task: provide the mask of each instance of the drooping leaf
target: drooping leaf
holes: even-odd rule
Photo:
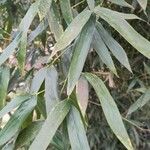
[[[129,115],[137,110],[142,107],[148,102],[150,101],[150,89],[147,89],[143,95],[135,102],[129,107],[127,115]]]
[[[26,128],[22,130],[17,138],[16,142],[15,146],[16,144],[16,148],[23,147],[21,146],[29,145],[34,139],[38,133],[42,126],[44,121],[38,121],[34,122]]]
[[[96,29],[94,33],[93,47],[96,51],[101,59],[107,66],[116,76],[117,74],[117,73],[114,63],[108,50],[100,35]]]
[[[69,44],[71,44],[72,41],[78,36],[82,29],[89,19],[91,15],[91,11],[87,10],[84,11],[80,13],[80,14],[76,16],[70,24],[62,35],[59,39],[57,43],[55,44],[54,51],[52,53],[51,57],[53,57],[57,52],[58,51],[65,49]]]
[[[150,75],[150,66],[148,66],[148,65],[144,63],[144,67],[147,73]]]
[[[53,33],[56,40],[57,41],[58,41],[63,32],[63,28],[61,24],[60,13],[59,13],[57,4],[56,4],[53,0],[52,5],[49,12],[48,13],[47,19],[48,17],[48,23],[50,27],[51,32]]]
[[[6,101],[4,100],[6,100],[7,92],[8,85],[10,76],[10,71],[8,67],[0,67],[0,111],[5,105]]]
[[[124,13],[116,11],[106,8],[97,6],[96,8],[95,6],[94,12],[98,15],[100,16],[101,13],[106,15],[110,15],[109,14],[113,16],[118,17],[118,18],[128,20],[133,19],[137,19],[142,20],[142,19],[135,15],[134,14]]]
[[[30,99],[31,97],[31,95],[27,94],[23,95],[21,95],[17,96],[10,101],[0,112],[0,118],[1,118],[6,114],[10,112],[18,106],[19,106],[24,102]]]
[[[38,7],[40,20],[42,20],[47,14],[51,6],[52,0],[39,0]],[[38,2],[38,1],[37,0],[37,2]]]
[[[51,111],[54,106],[58,103],[58,90],[57,86],[58,76],[57,72],[54,66],[50,66],[52,67],[47,68],[46,72],[45,83],[45,94],[46,106],[46,110],[47,114]]]
[[[124,0],[108,0],[111,2],[118,5],[125,7],[133,8],[132,5],[131,5]]]
[[[60,1],[60,4],[63,17],[68,25],[72,22],[73,18],[72,10],[70,9],[72,9],[70,4],[70,0],[64,0]]]
[[[150,42],[146,39],[133,29],[133,28],[127,21],[122,18],[118,16],[113,14],[114,13],[109,13],[109,11],[105,11],[99,7],[97,7],[96,10],[99,10],[95,12],[100,16],[100,17],[106,21],[116,30],[124,37],[127,41],[141,53],[145,56],[145,57],[150,58],[150,51],[149,46],[150,48]]]
[[[67,100],[60,102],[52,109],[44,123],[41,129],[33,142],[30,147],[29,150],[33,150],[38,149],[46,150],[46,149],[50,143],[53,137],[56,132],[56,131],[66,116],[70,109],[70,104],[68,100]]]
[[[85,132],[84,126],[81,119],[80,115],[78,111],[75,107],[72,107],[68,117],[67,120],[67,124],[69,137],[71,145],[72,150],[90,150],[90,149],[86,135],[86,130]]]
[[[110,94],[108,90],[104,84],[102,80],[95,75],[90,73],[86,73],[84,74],[86,78],[90,83],[93,87],[100,101],[104,114],[109,125],[112,130],[117,137],[128,150],[133,150],[132,143],[131,145],[130,139],[128,135],[122,120],[121,114],[120,113],[115,102]]]
[[[27,39],[27,33],[23,33],[21,38],[19,49],[17,56],[18,63],[19,67],[21,73],[24,74],[24,70],[26,57],[26,53]]]
[[[35,74],[33,80],[32,78],[31,89],[31,93],[37,93],[40,88],[40,87],[42,84],[46,76],[46,68],[43,68],[41,69],[37,72]]]
[[[0,132],[0,145],[2,145],[9,141],[15,134],[19,131],[22,124],[28,116],[31,113],[34,108],[36,104],[36,99],[37,98],[33,97],[32,98],[25,102],[17,109],[8,122]]]
[[[95,6],[95,0],[87,0],[88,5],[91,10],[93,10]]]
[[[148,1],[146,0],[137,0],[139,4],[140,4],[144,11],[145,10],[146,10],[147,5]]]
[[[78,81],[77,85],[76,86],[76,94],[77,98],[81,111],[83,114],[84,117],[85,115],[85,113],[87,108],[89,96],[89,89],[87,79],[86,81],[84,77],[81,77]]]
[[[97,22],[96,27],[101,36],[103,40],[107,46],[111,51],[113,54],[121,64],[127,68],[130,72],[132,72],[128,59],[126,53],[119,43],[112,37],[109,35],[109,34],[99,22],[98,24]]]
[[[15,39],[4,49],[2,54],[0,54],[0,67],[9,57],[9,56],[13,54],[15,50],[15,49],[18,45],[21,39],[22,33],[23,32],[19,32]]]
[[[68,77],[67,94],[70,95],[74,88],[79,78],[83,68],[86,58],[90,48],[93,36],[94,31],[95,19],[96,18],[92,17],[90,19],[81,32],[81,33],[78,39],[77,40],[75,45],[73,54],[69,70]]]
[[[31,32],[28,37],[28,42],[30,43],[40,34],[48,27],[48,21],[43,19],[40,23],[36,28],[36,29]]]

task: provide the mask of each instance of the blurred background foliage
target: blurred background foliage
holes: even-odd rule
[[[91,51],[88,55],[87,59],[85,64],[84,71],[92,72],[104,79],[106,84],[120,111],[123,117],[124,122],[126,125],[128,132],[134,143],[134,147],[138,150],[150,150],[150,103],[148,102],[141,108],[137,111],[132,113],[132,115],[128,117],[129,120],[126,119],[126,114],[130,106],[142,95],[146,92],[146,89],[150,88],[150,60],[148,59],[137,51],[120,36],[112,27],[108,25],[105,21],[101,20],[104,26],[107,30],[120,44],[125,50],[127,54],[133,73],[131,73],[125,68],[112,56],[114,63],[118,73],[119,77],[114,76],[99,58],[95,51]],[[13,54],[6,63],[10,66],[10,79],[8,88],[7,103],[17,93],[25,92],[29,92],[29,85],[33,76],[35,71],[45,66],[47,58],[51,52],[56,41],[48,26],[46,21],[45,29],[36,39],[28,45],[27,50],[25,70],[25,75],[21,76],[18,68],[16,58]],[[91,150],[121,150],[126,149],[120,143],[112,132],[108,125],[103,113],[102,114],[101,106],[97,97],[93,89],[91,87],[90,91],[90,95],[87,112],[87,120],[88,124],[87,131],[87,135]],[[25,15],[30,6],[35,0],[0,0],[0,53],[5,48],[16,35],[18,32],[18,26],[21,20]],[[133,13],[146,21],[138,20],[129,20],[129,22],[134,28],[137,31],[147,39],[150,41],[150,0],[147,5],[146,10],[143,10],[136,0],[127,0],[128,3],[133,5],[134,9],[132,9],[111,3],[109,0],[96,0],[96,3],[104,7],[114,10],[126,13]],[[87,2],[84,0],[71,0],[71,7],[80,12],[87,7]],[[28,33],[29,34],[39,25],[40,21],[38,16],[36,16],[32,24]],[[62,17],[61,20],[64,28],[68,27],[65,21]],[[59,73],[59,77],[61,81],[65,79],[64,78],[61,71],[57,73]],[[56,1],[56,4],[61,15],[60,5],[59,1]],[[56,142],[50,149],[56,149]],[[62,87],[62,83],[60,83],[59,87]],[[58,135],[59,139],[63,135]],[[150,99],[150,95],[149,93],[148,99]],[[59,141],[57,138],[57,142]],[[59,144],[61,145],[61,141]]]

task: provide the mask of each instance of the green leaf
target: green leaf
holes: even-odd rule
[[[100,35],[97,30],[95,30],[93,43],[93,47],[96,51],[101,59],[113,73],[117,76],[118,76],[117,73],[116,69],[114,65],[114,63],[108,50],[105,44],[102,40]]]
[[[16,149],[23,146],[28,145],[32,142],[38,133],[42,126],[44,121],[37,121],[35,122],[34,122],[26,128],[21,131],[17,138],[16,142],[15,146],[16,144]]]
[[[150,75],[150,66],[148,66],[148,65],[144,63],[144,67],[147,73]]]
[[[79,37],[76,42],[75,47],[74,45],[74,50],[70,66],[68,76],[68,78],[67,93],[69,96],[72,92],[79,78],[83,68],[86,58],[90,48],[93,36],[94,31],[95,27],[94,29],[95,22],[95,18],[91,17],[90,19],[81,32],[80,36]]]
[[[10,71],[8,67],[0,67],[0,111],[5,105],[6,101],[4,100],[6,100],[7,92],[8,85],[10,77]]]
[[[54,106],[59,102],[58,91],[57,85],[59,84],[57,84],[58,78],[58,74],[54,66],[50,66],[52,67],[47,68],[46,72],[45,83],[45,94],[46,106],[46,110],[47,114],[51,111]]]
[[[74,18],[70,25],[69,25],[65,31],[59,39],[57,43],[55,45],[54,50],[51,55],[52,58],[58,51],[65,49],[77,36],[78,36],[82,29],[89,19],[91,15],[91,11],[87,10],[86,10],[82,12]]]
[[[46,149],[51,141],[56,132],[56,131],[62,122],[69,111],[70,109],[70,104],[68,100],[64,100],[64,101],[58,103],[52,110],[49,114],[42,127],[35,139],[31,145],[29,149],[30,150],[40,149],[41,150],[46,150]]]
[[[31,97],[31,95],[27,94],[23,95],[21,95],[17,96],[10,101],[0,112],[0,118],[1,118],[6,114],[10,112],[18,106],[19,106],[24,102],[30,99]]]
[[[150,101],[150,89],[147,89],[143,95],[134,103],[131,105],[128,111],[127,115],[129,115],[134,112],[140,108],[142,108],[146,103]]]
[[[95,0],[87,0],[88,5],[91,10],[93,10],[95,6]]]
[[[128,4],[125,0],[108,0],[111,2],[118,5],[125,7],[133,8],[132,5]]]
[[[103,9],[97,7],[97,10],[99,10],[97,13],[100,17],[106,21],[116,30],[124,37],[127,41],[141,53],[148,58],[150,58],[150,42],[147,40],[137,32],[133,29],[133,28],[127,21],[122,18],[118,16],[113,14],[114,13],[109,13],[109,11],[103,11]]]
[[[47,69],[45,68],[40,69],[38,72],[35,73],[33,80],[32,78],[31,89],[30,87],[31,93],[37,93],[39,90],[42,84],[43,83],[46,76],[46,73]]]
[[[133,14],[125,13],[120,12],[111,10],[110,9],[98,6],[96,8],[95,6],[94,12],[101,17],[101,12],[103,16],[103,14],[108,15],[118,17],[118,18],[128,20],[132,19],[136,19],[143,20],[137,16]]]
[[[49,25],[50,27],[51,32],[53,33],[56,40],[57,41],[58,41],[63,32],[63,28],[61,24],[61,20],[59,10],[58,12],[59,8],[55,2],[53,0],[52,5],[49,12],[48,13],[48,17],[47,15]]]
[[[90,149],[86,135],[86,134],[83,123],[82,122],[80,115],[77,109],[73,106],[72,106],[71,110],[67,119],[67,124],[69,137],[71,145],[72,150],[90,150]]]
[[[52,0],[39,0],[38,7],[40,20],[42,20],[47,14],[51,6]],[[37,0],[37,2],[38,2],[38,1]]]
[[[124,66],[131,72],[132,72],[128,59],[128,58],[125,51],[124,50],[120,44],[110,35],[109,34],[99,22],[98,24],[97,22],[96,27],[102,38],[104,42],[111,51],[118,61]]]
[[[104,114],[109,125],[112,130],[117,137],[128,150],[133,150],[132,143],[131,145],[130,139],[128,135],[122,120],[121,114],[120,113],[115,102],[110,94],[108,90],[104,84],[102,80],[95,75],[90,73],[86,73],[84,74],[86,78],[90,83],[93,87],[100,101]]]
[[[32,98],[25,102],[17,109],[8,122],[0,132],[0,145],[2,145],[9,141],[13,136],[15,136],[20,129],[20,128],[22,124],[28,116],[32,111],[34,108],[36,104],[36,99],[37,98],[33,97]]]
[[[13,54],[15,50],[15,47],[16,49],[21,39],[22,33],[23,32],[19,32],[14,40],[4,49],[2,54],[0,54],[0,67],[9,57],[9,56]]]
[[[73,18],[72,10],[70,9],[72,9],[70,4],[70,0],[64,0],[60,1],[60,4],[63,17],[68,25],[72,22]]]
[[[36,29],[31,32],[28,37],[28,42],[30,43],[40,34],[48,27],[48,21],[46,20],[42,20],[38,26],[37,25]]]
[[[146,10],[147,5],[148,1],[146,0],[137,0],[140,5],[143,9],[144,10]]]
[[[21,73],[24,74],[24,70],[26,57],[26,53],[27,39],[27,33],[23,33],[21,39],[19,46],[20,44],[19,49],[17,56],[18,64],[18,65]]]
[[[87,80],[83,77],[79,77],[81,78],[79,79],[77,84],[76,87],[76,95],[80,108],[80,109],[82,113],[84,117],[85,115],[88,104],[89,94],[89,88]]]

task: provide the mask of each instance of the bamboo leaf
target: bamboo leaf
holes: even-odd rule
[[[57,86],[58,76],[57,72],[54,66],[50,66],[52,67],[47,68],[46,72],[45,83],[45,94],[46,106],[46,110],[47,114],[51,111],[54,106],[59,102],[58,99],[59,99],[58,94],[58,90]]]
[[[95,30],[93,43],[93,47],[96,51],[101,59],[107,66],[116,76],[117,74],[117,73],[116,69],[114,65],[114,63],[107,48],[105,44],[102,40],[100,36],[100,35],[97,30]]]
[[[38,7],[40,20],[42,20],[47,14],[51,6],[52,0],[39,0]],[[38,2],[38,1],[37,0],[37,2]]]
[[[58,10],[59,8],[55,2],[53,0],[52,5],[49,12],[48,13],[47,19],[48,17],[48,23],[50,27],[51,32],[53,33],[56,40],[57,41],[58,41],[63,32],[63,28],[61,24],[61,20],[59,11]]]
[[[69,70],[68,77],[67,94],[70,95],[74,88],[79,78],[83,68],[87,55],[89,51],[93,36],[94,30],[94,25],[95,18],[93,18],[91,17],[90,19],[81,32],[81,33],[78,39],[77,40],[75,45],[73,54]]]
[[[109,0],[110,2],[121,6],[126,7],[133,8],[132,5],[128,4],[125,0]]]
[[[89,89],[87,79],[86,81],[84,77],[81,77],[78,81],[77,85],[76,86],[76,94],[77,98],[81,111],[83,115],[84,117],[85,115],[85,113],[88,105],[89,93]]]
[[[148,1],[146,0],[137,0],[139,4],[140,4],[144,11],[145,10],[146,10],[147,5]]]
[[[70,109],[70,104],[68,100],[63,100],[65,101],[60,102],[52,109],[44,123],[41,129],[33,142],[30,147],[29,150],[33,150],[37,149],[46,150],[46,149],[51,141],[56,132],[56,131],[66,116]]]
[[[117,137],[128,150],[133,150],[133,148],[131,144],[130,139],[128,135],[122,120],[121,114],[120,113],[115,102],[111,96],[109,92],[104,84],[102,80],[95,75],[90,73],[86,73],[84,74],[86,78],[90,83],[93,87],[100,101],[104,114],[109,125],[112,130]]]
[[[15,146],[16,144],[16,149],[20,147],[24,146],[28,144],[29,146],[30,142],[32,142],[38,133],[41,128],[43,124],[43,121],[37,121],[35,122],[34,122],[26,128],[21,131],[17,138]]]
[[[10,71],[8,67],[0,67],[0,111],[5,105],[5,101],[6,103],[5,99],[6,101],[7,91],[8,85],[10,77]]]
[[[95,0],[87,0],[88,5],[91,10],[93,10],[95,6]]]
[[[32,111],[34,108],[36,104],[36,99],[37,98],[33,97],[32,98],[25,102],[17,109],[8,122],[0,132],[0,145],[2,145],[9,141],[19,130],[22,124],[28,116]]]
[[[72,9],[70,4],[70,0],[63,0],[61,1],[60,2],[60,3],[62,14],[65,20],[68,25],[72,22],[73,18],[72,10],[70,9]]]
[[[30,99],[31,97],[31,95],[27,94],[23,95],[21,95],[17,96],[10,101],[0,112],[0,118],[1,118],[6,114],[10,112],[18,106],[19,106],[24,102]]]
[[[76,16],[70,24],[65,31],[61,36],[58,41],[55,45],[54,50],[51,55],[52,58],[58,51],[65,49],[77,36],[78,36],[82,29],[89,19],[91,15],[91,11],[87,10],[84,11],[80,13],[80,14]]]
[[[72,150],[90,150],[90,149],[86,135],[86,134],[83,123],[82,122],[80,115],[78,111],[75,107],[72,107],[68,117],[67,120],[67,124],[69,137],[71,145]]]
[[[147,89],[143,95],[135,102],[132,104],[128,110],[127,116],[128,115],[129,115],[137,110],[142,107],[148,102],[150,101],[150,89]]]
[[[101,36],[103,40],[107,46],[111,51],[113,54],[121,64],[127,68],[130,72],[132,72],[128,59],[128,58],[124,50],[121,46],[114,38],[109,35],[109,34],[100,23],[99,24],[98,22],[96,27]]]
[[[112,14],[114,13],[109,13],[109,10],[108,12],[104,11],[99,7],[97,7],[96,10],[99,10],[95,12],[100,16],[100,17],[106,21],[116,30],[124,37],[127,41],[141,53],[145,56],[145,57],[150,58],[150,51],[149,46],[150,48],[150,42],[146,39],[133,29],[133,28],[127,21],[120,17],[117,17],[119,16]]]

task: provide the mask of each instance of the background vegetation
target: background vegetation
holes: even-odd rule
[[[150,114],[149,110],[150,106],[150,41],[150,0],[48,0],[1,0],[0,4],[0,98],[0,149],[5,150],[43,150],[48,149],[67,150],[71,149],[76,150],[122,150],[126,149],[131,150],[150,150]]]

